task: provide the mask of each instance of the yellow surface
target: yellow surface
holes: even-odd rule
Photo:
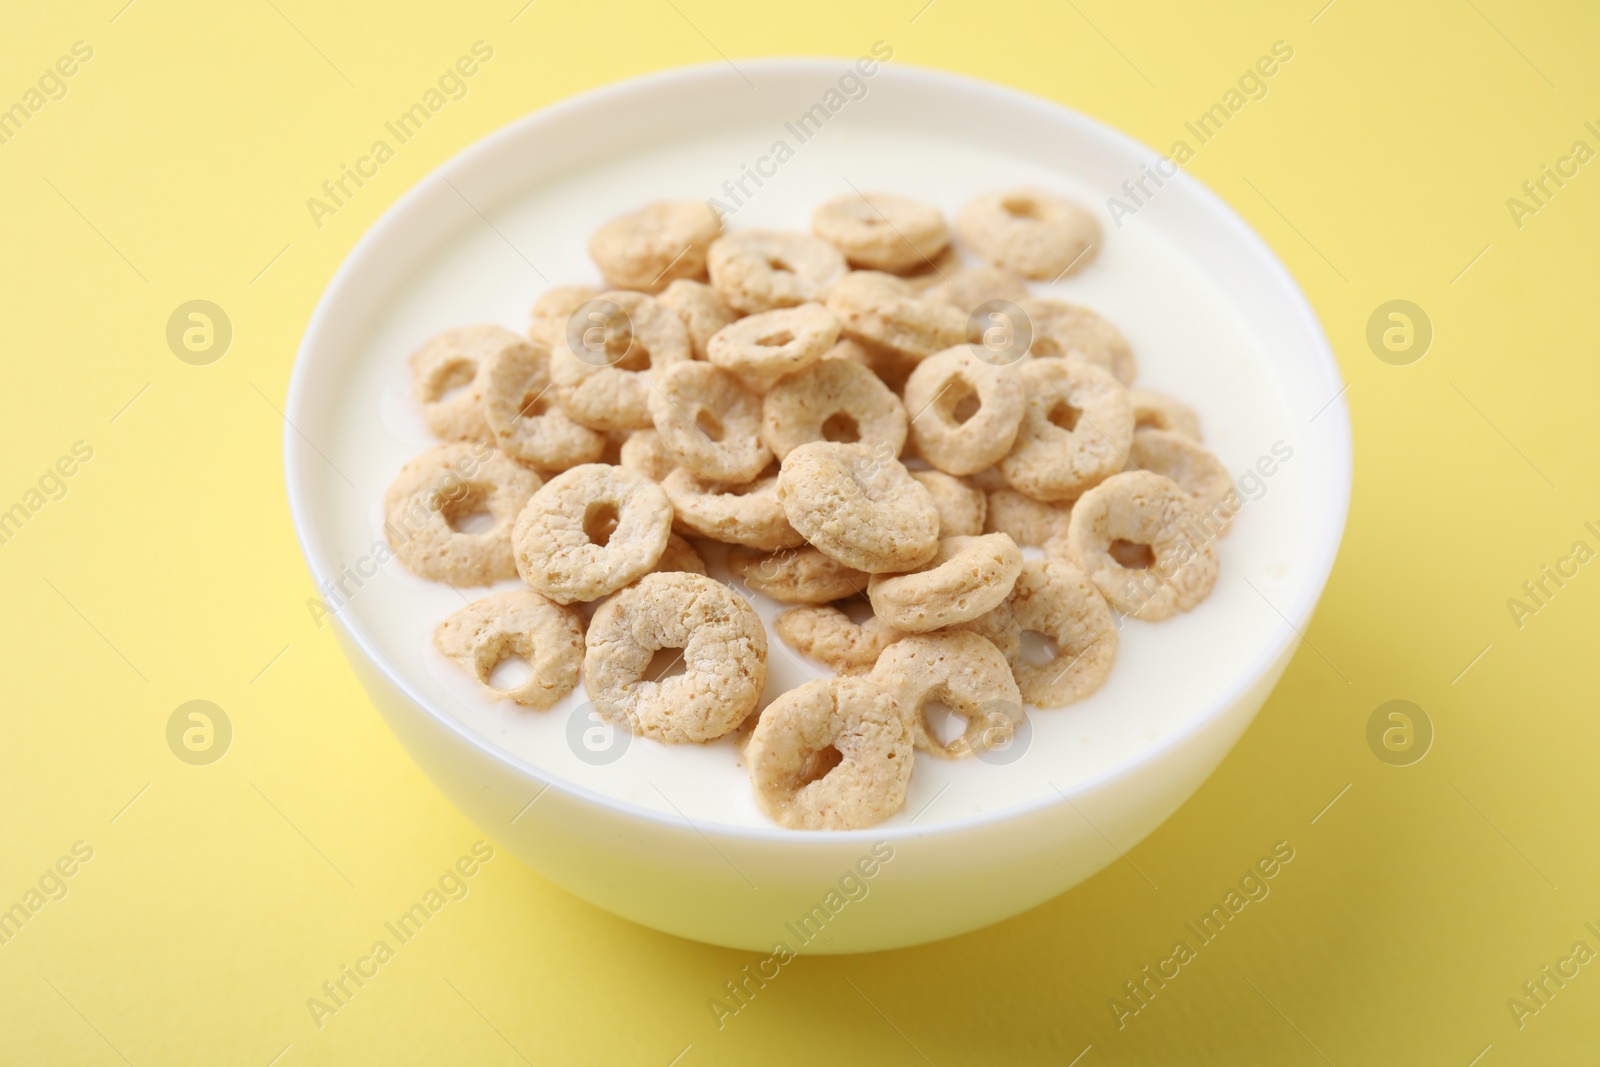
[[[0,951],[0,1062],[109,1064],[558,1063],[1016,1063],[1551,1064],[1591,1062],[1600,1043],[1600,964],[1559,963],[1599,941],[1594,704],[1600,564],[1587,563],[1518,628],[1506,601],[1600,526],[1594,309],[1600,164],[1589,163],[1518,226],[1505,202],[1581,139],[1598,150],[1594,9],[1574,2],[1534,12],[1506,0],[1298,3],[1001,6],[962,0],[761,5],[713,0],[650,0],[611,13],[569,0],[416,5],[150,0],[14,5],[0,39],[0,107],[16,99],[80,39],[94,54],[0,151],[5,349],[0,396],[0,509],[17,502],[80,440],[94,453],[0,550],[5,711],[0,757],[0,908],[21,901],[63,855],[73,876]],[[871,957],[797,960],[719,1031],[705,1003],[754,956],[686,943],[623,922],[567,896],[498,851],[448,907],[319,1029],[306,1004],[481,837],[410,764],[367,703],[326,630],[314,627],[282,488],[280,406],[300,333],[328,278],[369,223],[440,160],[530,109],[633,74],[677,65],[780,53],[856,54],[890,40],[898,62],[959,70],[1066,102],[1164,150],[1280,39],[1295,55],[1187,166],[1259,228],[1311,294],[1350,381],[1358,467],[1350,531],[1309,641],[1234,754],[1173,820],[1085,885],[1017,920],[943,944]],[[478,39],[495,59],[339,213],[315,228],[304,202]],[[1294,850],[1269,887],[1119,1029],[1110,1001],[1138,979],[1278,841]],[[209,367],[180,363],[164,341],[169,314],[190,299],[214,300],[233,322],[232,348]],[[1392,698],[1423,707],[1437,734],[1422,762],[1392,767],[1368,750],[1368,716]],[[1436,337],[1420,363],[1389,366],[1367,347],[1368,315],[1393,298],[1426,308]],[[235,731],[227,756],[208,767],[181,763],[165,740],[173,709],[197,698],[223,707]],[[1520,1026],[1506,1004],[1548,965],[1579,970]]]

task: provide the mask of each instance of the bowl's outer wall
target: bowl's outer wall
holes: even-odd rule
[[[1170,816],[1216,768],[1258,711],[1292,657],[1293,646],[1242,696],[1188,739],[1130,774],[1112,777],[1079,793],[1071,803],[1031,808],[1023,814],[883,843],[869,832],[811,833],[780,838],[719,834],[715,846],[690,824],[650,821],[587,801],[556,783],[542,787],[506,764],[484,760],[481,751],[408,697],[366,658],[335,619],[334,631],[364,687],[412,757],[449,798],[488,835],[533,869],[584,900],[638,923],[686,938],[750,951],[771,952],[779,941],[795,953],[832,954],[893,949],[958,935],[1012,917],[1065,891],[1119,858]],[[893,855],[869,877],[838,883],[866,858],[868,870],[887,847]]]

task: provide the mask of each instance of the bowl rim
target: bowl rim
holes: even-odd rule
[[[339,614],[330,617],[361,653],[411,704],[483,755],[539,785],[601,808],[614,816],[755,843],[782,843],[790,849],[830,851],[840,845],[882,840],[893,842],[964,833],[1061,808],[1171,754],[1224,716],[1300,638],[1327,585],[1347,525],[1353,478],[1353,447],[1348,405],[1342,388],[1317,418],[1328,420],[1330,473],[1336,481],[1333,508],[1309,549],[1307,574],[1280,613],[1288,627],[1264,646],[1237,679],[1182,728],[1141,750],[1137,755],[1065,789],[1013,806],[925,825],[808,833],[777,827],[694,820],[637,805],[556,776],[520,758],[456,718],[434,708],[391,663],[356,619]],[[316,587],[332,574],[313,535],[308,494],[296,475],[310,445],[295,429],[309,390],[309,353],[368,259],[391,232],[405,224],[415,205],[474,161],[558,118],[640,93],[729,79],[729,63],[713,61],[657,70],[586,90],[528,113],[473,141],[434,167],[396,199],[355,242],[327,284],[306,326],[290,375],[285,406],[284,473],[295,536]],[[1281,286],[1283,299],[1311,342],[1311,355],[1335,386],[1345,382],[1321,322],[1298,283],[1270,246],[1229,204],[1182,167],[1170,182],[1184,187]],[[1160,153],[1116,128],[1066,106],[1022,90],[969,75],[895,61],[883,63],[873,79],[941,86],[990,98],[999,106],[1029,110],[1078,128],[1129,152],[1156,159]],[[741,67],[778,76],[832,74],[856,60],[844,56],[740,58]]]

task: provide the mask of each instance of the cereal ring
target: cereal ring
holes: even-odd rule
[[[911,470],[911,476],[928,490],[939,517],[940,537],[973,536],[983,533],[987,512],[987,495],[958,478],[935,470]]]
[[[874,615],[857,625],[845,611],[832,604],[791,608],[779,614],[774,623],[778,635],[799,654],[816,660],[842,675],[859,675],[869,672],[884,649],[906,636]]]
[[[898,272],[917,268],[937,256],[949,245],[950,235],[942,214],[937,207],[894,194],[882,193],[864,194],[853,192],[837,196],[815,209],[811,221],[813,233],[841,250],[852,265],[874,270]]]
[[[707,360],[734,373],[757,392],[765,392],[779,379],[817,362],[838,341],[839,325],[832,313],[817,302],[759,313],[736,321],[718,331],[707,341]]]
[[[1007,268],[1029,279],[1054,281],[1091,263],[1101,238],[1100,226],[1092,214],[1074,203],[1038,188],[1020,188],[982,195],[967,203],[956,217],[956,232],[968,246],[991,265]]]
[[[704,277],[707,249],[721,231],[720,219],[706,204],[698,201],[655,201],[638,210],[609,220],[594,232],[588,246],[589,253],[611,288],[657,292],[673,280]]]
[[[789,829],[842,830],[866,828],[894,814],[904,806],[913,762],[912,746],[891,696],[877,685],[860,679],[838,678],[817,680],[783,694],[763,711],[744,753],[757,803],[779,824]]]
[[[483,366],[489,359],[505,349],[526,346],[526,339],[498,325],[476,325],[446,330],[434,336],[410,357],[414,395],[431,432],[444,440],[494,440],[483,410]]]
[[[697,477],[680,467],[661,482],[675,510],[677,523],[687,533],[725,543],[737,544],[765,551],[775,551],[804,544],[804,538],[791,526],[778,493],[778,478],[768,475],[751,483],[731,484],[710,483]]]
[[[711,336],[738,317],[726,304],[713,288],[706,283],[684,279],[674,280],[656,299],[675,311],[683,321],[689,335],[694,355],[699,359],[706,359],[706,344]]]
[[[1030,296],[1025,282],[1014,273],[1000,268],[987,266],[973,266],[955,270],[926,292],[928,299],[948,304],[969,315],[982,305],[995,300],[1019,304]]]
[[[675,533],[669,536],[666,548],[660,559],[652,569],[650,573],[677,572],[688,572],[703,575],[707,574],[707,569],[703,559],[693,546],[684,538]]]
[[[992,643],[973,632],[955,632],[912,635],[886,648],[868,677],[893,696],[915,748],[943,758],[962,758],[1009,742],[1022,718],[1022,697],[1007,660]],[[967,721],[963,734],[947,743],[941,742],[929,729],[926,714],[928,703],[938,701]]]
[[[561,343],[552,349],[551,371],[559,401],[573,419],[596,430],[646,429],[652,425],[648,403],[650,371],[693,358],[687,332],[678,314],[643,293],[612,290],[596,299],[618,310],[591,308],[585,314],[592,325],[580,330],[581,323],[570,323]]]
[[[725,235],[712,243],[707,257],[711,284],[731,308],[747,315],[822,300],[848,269],[844,256],[830,244],[806,234],[750,229]]]
[[[976,354],[970,345],[960,344],[926,358],[912,371],[905,384],[905,406],[915,414],[910,423],[910,433],[919,455],[940,470],[953,475],[971,474],[995,464],[1009,453],[1021,427],[1025,405],[1022,377],[1013,367],[993,365]]]
[[[1071,502],[1055,504],[1038,501],[1015,490],[1007,488],[993,491],[988,495],[988,510],[984,531],[1007,533],[1017,545],[1043,547],[1054,538],[1066,536],[1071,513]]]
[[[482,376],[485,416],[499,448],[514,459],[538,468],[555,472],[599,459],[606,446],[605,435],[574,422],[555,401],[549,376],[549,353],[545,348],[525,343],[500,349],[483,364]]]
[[[1197,442],[1203,439],[1197,413],[1186,404],[1164,394],[1144,388],[1130,388],[1127,393],[1135,415],[1135,430],[1148,429],[1166,430],[1182,434]]]
[[[511,548],[513,523],[540,484],[539,476],[483,442],[439,444],[412,459],[403,467],[385,494],[385,532],[389,543],[406,568],[421,577],[457,585],[484,585],[516,574]],[[493,517],[493,525],[481,532],[463,528],[468,519],[484,511]]]
[[[671,530],[673,509],[663,488],[630,470],[603,464],[584,464],[558,475],[532,496],[516,522],[512,536],[517,571],[529,586],[560,604],[595,600],[627,585],[654,567],[664,553]]]
[[[898,455],[905,441],[907,426],[905,408],[894,394],[868,368],[848,358],[824,359],[779,381],[766,393],[762,403],[762,436],[779,461],[799,445],[822,440],[845,443],[886,444]]]
[[[1013,669],[1020,661],[1022,628],[1018,623],[1009,598],[991,611],[975,619],[952,625],[939,632],[971,632],[983,637],[996,647]]]
[[[820,604],[863,593],[868,585],[868,575],[844,566],[810,545],[767,554],[759,554],[743,548],[734,548],[727,556],[728,567],[744,584],[747,589],[786,604]]]
[[[1142,620],[1159,621],[1195,607],[1209,595],[1217,578],[1218,562],[1214,542],[1200,526],[1193,498],[1172,480],[1145,470],[1117,474],[1088,491],[1074,504],[1064,554],[1120,612]]]
[[[913,359],[920,359],[965,340],[967,316],[955,307],[923,298],[905,282],[891,275],[873,271],[853,271],[838,282],[827,297],[827,307],[838,319],[846,336],[870,346],[876,345]]]
[[[459,609],[434,631],[434,647],[471,675],[487,693],[539,710],[546,710],[576,688],[583,658],[584,637],[582,619],[575,610],[555,604],[531,590],[520,589],[491,594]],[[521,657],[531,668],[531,676],[519,686],[501,690],[489,680],[498,663],[509,657]]]
[[[911,268],[898,272],[897,276],[915,293],[925,293],[943,282],[961,268],[962,261],[953,244],[947,244],[938,254],[917,264]]]
[[[1019,303],[1022,310],[1028,317],[1033,332],[1028,354],[1036,358],[1076,357],[1106,369],[1125,385],[1131,383],[1137,375],[1137,364],[1130,344],[1120,330],[1108,320],[1088,308],[1058,300],[1043,298],[1030,298]]]
[[[1172,479],[1193,498],[1201,517],[1202,529],[1214,531],[1219,536],[1227,532],[1233,516],[1242,506],[1230,474],[1217,456],[1188,436],[1170,431],[1148,429],[1135,431],[1129,454],[1129,468],[1149,471]]]
[[[725,482],[746,482],[756,478],[774,457],[760,437],[762,402],[745,389],[735,374],[701,361],[677,363],[657,373],[649,398],[650,412],[659,438],[676,464],[705,480]]]
[[[847,339],[841,339],[823,355],[822,360],[839,359],[849,360],[865,367],[870,367],[870,352],[857,342]]]
[[[635,430],[620,444],[619,465],[643,475],[653,481],[662,482],[677,466],[676,460],[656,430]]]
[[[1046,663],[1033,663],[1024,655],[1013,663],[1013,671],[1024,700],[1037,707],[1062,707],[1085,698],[1103,685],[1110,673],[1119,644],[1115,620],[1104,598],[1079,570],[1061,561],[1037,559],[1025,562],[1009,600],[1019,629],[1039,633],[1053,644],[1055,653]]]
[[[666,743],[697,743],[721,737],[739,726],[755,708],[767,679],[767,641],[761,621],[749,604],[713,578],[691,573],[650,573],[599,607],[588,628],[583,669],[588,694],[599,714],[616,723],[626,722],[633,732]],[[684,673],[653,680],[646,679],[658,651],[680,649]]]
[[[530,337],[552,352],[565,343],[569,320],[580,306],[601,296],[602,291],[590,286],[571,285],[552,287],[540,295],[533,304],[529,332]]]
[[[1024,362],[1020,371],[1027,397],[1024,419],[1011,453],[1000,461],[1001,470],[1012,486],[1035,499],[1049,501],[1071,499],[1125,466],[1132,435],[1133,411],[1121,383],[1099,367],[1078,360],[1050,359]]]
[[[1000,532],[986,535],[941,538],[935,556],[916,570],[900,574],[873,574],[866,590],[876,615],[895,628],[916,634],[975,619],[991,610],[1007,598],[1022,566],[1022,554],[1010,537]]]
[[[780,493],[789,522],[811,544],[847,566],[870,573],[902,572],[919,566],[935,555],[938,547],[938,515],[927,492],[883,444],[873,447],[812,441],[793,450],[784,459],[779,476]]]

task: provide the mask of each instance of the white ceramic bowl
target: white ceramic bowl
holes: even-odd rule
[[[804,59],[715,64],[652,75],[580,96],[522,119],[457,155],[399,200],[362,239],[332,281],[308,327],[289,389],[285,443],[288,491],[299,538],[318,586],[347,581],[353,553],[373,537],[375,508],[395,462],[370,459],[348,397],[364,359],[380,358],[403,373],[405,352],[434,328],[493,317],[520,327],[532,295],[548,284],[592,280],[579,236],[607,215],[660,195],[729,200],[716,176],[736,182],[753,165],[768,173],[760,187],[748,180],[732,227],[780,220],[794,227],[843,181],[940,199],[1007,185],[1020,173],[1073,191],[1108,224],[1105,252],[1081,277],[1114,279],[1099,295],[1113,303],[1155,387],[1184,378],[1233,471],[1246,469],[1274,435],[1292,442],[1293,460],[1236,521],[1217,594],[1186,621],[1160,624],[1195,642],[1194,659],[1227,671],[1220,680],[1141,691],[1136,679],[1100,709],[1040,713],[1083,724],[1082,738],[1054,742],[1100,752],[1022,803],[906,816],[867,832],[808,833],[641,802],[571,781],[512,753],[447,709],[417,670],[374,636],[388,601],[364,592],[330,620],[350,661],[384,718],[437,786],[492,837],[550,880],[616,914],[680,936],[758,951],[856,952],[912,945],[980,928],[1048,900],[1110,863],[1167,818],[1215,768],[1251,720],[1288,663],[1323,588],[1344,528],[1352,472],[1349,426],[1338,368],[1314,313],[1278,259],[1235,213],[1187,174],[1167,178],[1118,229],[1103,209],[1156,156],[1133,140],[1060,106],[982,82],[888,63],[839,87],[854,60]],[[518,225],[517,209],[559,188],[585,188],[610,209],[559,234]],[[1235,339],[1206,345],[1207,325],[1162,321],[1168,307],[1217,308]],[[1187,272],[1175,283],[1151,265],[1118,265],[1118,248],[1143,242]],[[1157,724],[1096,750],[1096,729],[1144,715]],[[1254,438],[1229,401],[1274,408]],[[449,267],[467,279],[454,288],[417,289],[417,278]],[[820,133],[793,126],[796,117],[842,101]],[[759,163],[771,140],[795,149],[793,160]],[[1137,665],[1143,635],[1125,638],[1122,657]],[[1256,522],[1271,538],[1237,532]],[[1231,360],[1229,346],[1258,353]],[[931,782],[952,766],[923,771]]]

